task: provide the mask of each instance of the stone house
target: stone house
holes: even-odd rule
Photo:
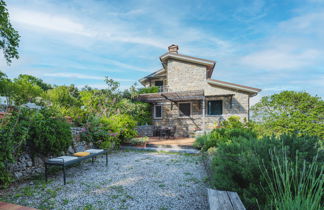
[[[176,125],[177,129],[176,136],[193,136],[195,132],[209,130],[216,126],[223,120],[233,115],[239,116],[243,120],[244,118],[248,120],[249,116],[249,108],[250,98],[256,95],[262,90],[242,85],[211,79],[212,74],[216,64],[215,61],[209,60],[178,54],[178,45],[172,45],[168,47],[168,52],[160,56],[162,68],[139,80],[142,85],[146,87],[159,86],[160,93],[155,93],[141,94],[138,98],[142,101],[147,102],[152,104],[153,125],[158,126],[171,126]]]

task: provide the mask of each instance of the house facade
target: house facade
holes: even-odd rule
[[[153,125],[158,126],[176,126],[176,136],[193,136],[195,132],[209,130],[222,121],[233,115],[238,116],[242,119],[249,119],[249,108],[250,98],[258,94],[261,90],[259,89],[237,84],[211,79],[212,74],[216,64],[215,61],[198,58],[179,54],[177,45],[172,45],[168,47],[168,52],[159,57],[163,68],[139,80],[142,85],[146,87],[158,86],[160,91],[156,93],[141,94],[138,99],[152,104]]]

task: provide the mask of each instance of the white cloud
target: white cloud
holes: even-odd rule
[[[46,77],[53,77],[70,78],[81,79],[98,80],[102,80],[102,81],[106,78],[103,76],[96,76],[84,74],[76,73],[46,73],[42,75]],[[130,82],[135,80],[128,79],[116,78],[112,78],[113,80],[121,82]]]
[[[314,60],[316,60],[321,54],[319,51],[310,49],[311,50],[306,50],[302,52],[295,52],[287,50],[286,51],[278,49],[266,49],[268,50],[259,51],[242,57],[241,60],[243,64],[253,67],[257,69],[276,70],[281,70],[298,69],[306,67],[312,64]]]
[[[38,27],[47,30],[51,30],[65,33],[78,34],[84,36],[93,36],[93,33],[90,32],[85,29],[84,25],[81,24],[75,21],[68,17],[57,15],[35,11],[31,11],[18,8],[13,8],[11,14],[12,21],[29,26]]]

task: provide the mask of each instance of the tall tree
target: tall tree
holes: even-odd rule
[[[277,134],[288,133],[296,133],[299,135],[315,135],[324,138],[324,101],[320,97],[312,96],[306,92],[284,91],[281,93],[263,97],[260,102],[259,102],[252,107],[253,115],[258,118],[262,120],[265,132]]]
[[[49,84],[45,83],[42,79],[38,78],[35,77],[30,75],[24,74],[20,74],[18,77],[19,81],[20,79],[25,80],[32,84],[37,85],[43,89],[45,91],[50,90],[48,89],[52,89],[52,86]]]
[[[9,20],[9,15],[8,11],[6,7],[6,3],[2,0],[0,0],[0,47],[3,51],[4,56],[7,62],[7,64],[10,64],[14,58],[17,59],[19,58],[18,51],[19,43],[19,39],[20,37],[18,33],[12,26]]]

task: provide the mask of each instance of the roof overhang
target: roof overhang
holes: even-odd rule
[[[206,98],[215,97],[228,97],[232,98],[235,94],[225,94],[215,95],[205,96],[204,91],[205,90],[191,90],[189,91],[166,92],[156,93],[141,94],[138,96],[138,100],[145,102],[152,103],[167,101],[176,102],[185,101],[189,101],[202,100]]]
[[[174,102],[183,101],[202,100],[204,97],[204,91],[202,90],[193,90],[189,91],[185,91],[169,92],[154,93],[144,94],[140,94],[138,98],[141,101],[152,103],[155,102],[164,101],[166,100]]]
[[[151,79],[160,77],[164,76],[162,75],[165,71],[165,69],[161,68],[163,69],[161,69],[150,74],[140,79],[139,78],[139,82],[143,85],[144,85],[143,83],[148,80]]]
[[[222,87],[224,87],[237,90],[243,91],[249,93],[250,96],[254,96],[258,94],[257,93],[261,91],[261,89],[245,86],[237,84],[226,82],[218,80],[209,79],[206,81],[210,84]]]
[[[182,54],[170,53],[168,52],[159,57],[161,61],[163,66],[165,67],[166,61],[171,58],[172,59],[174,59],[191,63],[193,63],[205,66],[207,67],[207,74],[208,78],[210,78],[212,74],[214,68],[216,64],[216,62],[212,60],[203,59],[189,56],[183,55]]]

